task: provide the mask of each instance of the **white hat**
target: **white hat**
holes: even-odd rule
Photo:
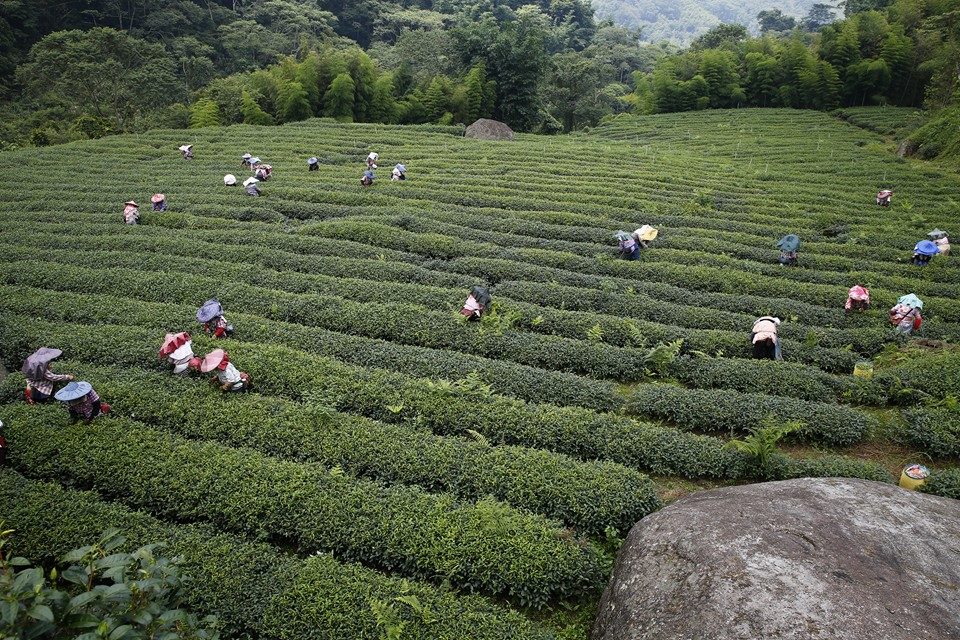
[[[232,186],[236,185],[236,177],[232,174],[228,174],[223,177],[224,184],[228,186]]]
[[[249,153],[244,153],[242,157],[244,159],[249,159],[253,156]]]
[[[249,186],[249,185],[258,183],[259,181],[257,178],[253,177],[249,177],[243,182],[243,186]]]
[[[179,150],[183,151],[187,151],[191,149],[193,145],[191,144],[186,144],[188,145],[183,145],[179,147]]]

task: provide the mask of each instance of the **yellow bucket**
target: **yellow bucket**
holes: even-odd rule
[[[915,490],[924,484],[929,475],[929,471],[925,466],[918,464],[913,464],[905,467],[902,472],[899,483],[900,487],[910,490]]]
[[[866,379],[871,379],[874,371],[873,363],[868,361],[862,361],[855,364],[853,375],[856,377],[860,377]]]

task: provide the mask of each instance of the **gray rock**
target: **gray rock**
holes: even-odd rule
[[[960,501],[903,490],[895,486],[862,480],[830,478],[766,483],[694,493],[643,519],[632,529],[618,557],[611,582],[604,593],[591,635],[592,640],[723,640],[792,639],[829,640],[960,639]]]
[[[489,119],[479,119],[465,129],[464,137],[486,140],[513,140],[515,134],[510,127],[504,123]]]
[[[919,147],[919,144],[912,140],[908,139],[903,141],[898,145],[897,156],[901,158],[914,155],[917,151]]]

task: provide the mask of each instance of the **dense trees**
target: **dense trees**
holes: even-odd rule
[[[765,36],[749,39],[733,25],[722,25],[699,37],[687,51],[662,61],[652,73],[638,75],[632,101],[637,111],[645,113],[715,107],[756,106],[762,107],[781,106],[819,109],[876,104],[941,107],[949,102],[957,83],[960,55],[960,24],[954,2],[926,2],[922,0],[897,0],[882,12],[872,8],[851,14],[844,20],[833,23],[830,5],[814,4],[801,26],[783,37],[775,34],[794,23],[776,10],[761,12],[757,17]],[[846,9],[862,6],[848,2]]]

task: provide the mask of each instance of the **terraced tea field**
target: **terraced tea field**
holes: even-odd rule
[[[926,269],[909,265],[913,245],[934,227],[958,230],[960,178],[929,165],[896,159],[880,135],[813,111],[744,110],[623,119],[573,137],[519,136],[513,144],[465,140],[454,128],[345,125],[316,120],[291,126],[162,131],[1,155],[15,173],[0,185],[0,361],[11,372],[39,345],[64,349],[54,369],[87,379],[114,410],[90,425],[68,426],[62,407],[24,405],[19,372],[0,383],[12,470],[0,472],[0,517],[12,528],[17,551],[39,561],[87,543],[108,526],[120,526],[132,544],[165,541],[183,559],[192,606],[219,616],[228,635],[268,638],[379,638],[400,627],[406,638],[580,638],[609,572],[618,541],[634,522],[680,494],[705,486],[804,476],[854,476],[892,482],[904,462],[921,461],[935,469],[928,490],[960,498],[957,353],[951,347],[960,334],[960,262],[939,256]],[[193,318],[198,304],[217,295],[237,333],[221,343],[255,382],[255,394],[224,395],[201,377],[173,378],[156,356],[166,331],[190,330],[198,355],[215,348]],[[726,442],[772,421],[804,423],[763,471]],[[913,292],[924,300],[924,326],[910,346],[893,337],[885,312],[900,295]],[[755,317],[781,316],[784,362],[750,360],[749,332]],[[275,167],[260,199],[222,185],[248,151]],[[637,263],[615,259],[614,231],[656,225],[661,235]],[[466,323],[457,313],[470,286],[490,285],[496,308],[480,323]],[[799,267],[781,268],[774,243],[787,232],[803,238]],[[846,292],[854,283],[869,286],[875,307],[861,315],[844,315]],[[372,189],[359,186],[363,158],[378,150],[382,167]],[[143,225],[122,225],[122,202],[140,201]],[[875,357],[873,380],[853,377],[856,363]],[[890,210],[872,204],[877,189],[896,190]],[[147,211],[154,192],[168,195],[169,212]],[[407,164],[409,181],[388,182],[393,163]],[[197,159],[184,162],[176,147],[193,142]],[[320,171],[307,173],[306,157],[320,157]]]

